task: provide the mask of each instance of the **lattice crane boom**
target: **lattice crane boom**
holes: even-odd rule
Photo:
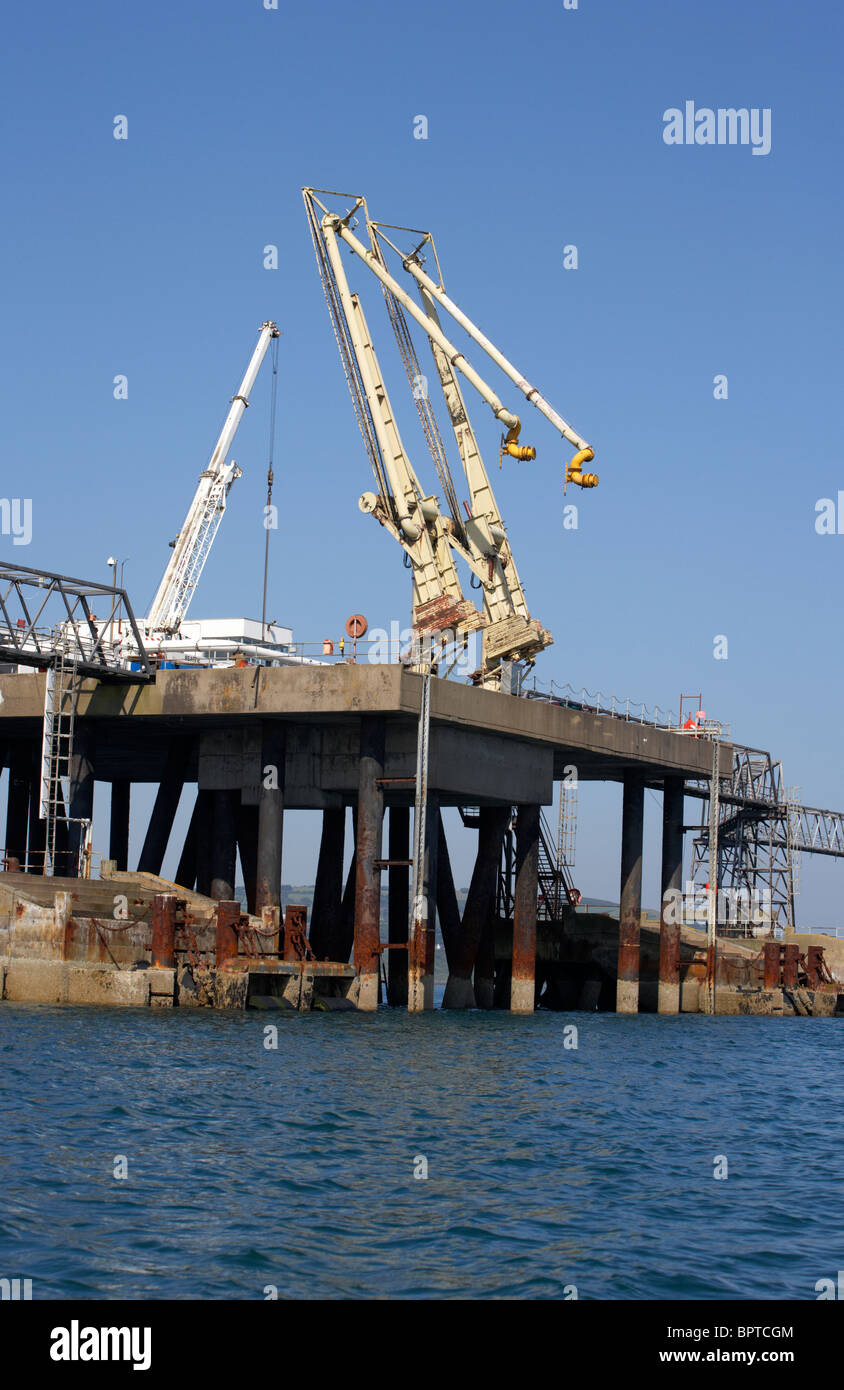
[[[176,634],[185,617],[224,513],[229,488],[242,474],[233,461],[227,462],[227,457],[270,342],[280,334],[275,322],[265,321],[261,326],[258,341],[238,391],[233,398],[221,432],[207,467],[200,476],[199,483],[148,615],[142,624],[148,633]]]

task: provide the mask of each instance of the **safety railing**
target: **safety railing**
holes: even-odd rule
[[[730,726],[714,720],[706,720],[695,723],[693,727],[681,727],[675,711],[655,705],[652,709],[644,703],[600,691],[593,692],[584,687],[578,689],[567,683],[562,684],[552,681],[546,686],[540,685],[535,677],[528,683],[523,684],[520,694],[526,698],[546,701],[563,707],[649,726],[659,730],[681,733],[693,737],[730,740]]]

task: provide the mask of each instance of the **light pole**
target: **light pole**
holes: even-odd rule
[[[109,639],[113,645],[113,635],[114,615],[117,604],[117,566],[120,565],[120,582],[119,586],[122,592],[123,586],[123,578],[125,565],[129,557],[121,559],[111,556],[107,560],[108,567],[112,570],[112,585],[113,597]],[[122,616],[118,622],[118,633],[122,635]]]
[[[112,588],[113,596],[109,627],[109,645],[113,646],[113,631],[114,613],[116,605],[117,573],[117,566],[118,562],[115,557],[111,556],[107,559],[107,563],[112,572]]]

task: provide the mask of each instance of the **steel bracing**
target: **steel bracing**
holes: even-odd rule
[[[727,775],[719,776],[718,861],[718,886],[734,895],[745,893],[756,908],[754,927],[767,932],[796,927],[795,901],[799,886],[800,854],[809,853],[844,858],[844,813],[801,805],[797,789],[785,786],[781,762],[765,751],[733,744],[733,764]],[[708,803],[703,809],[701,826],[693,841],[691,880],[699,887],[709,881]],[[705,778],[686,782],[686,794],[709,801],[709,783]],[[742,933],[746,924],[731,922],[729,930]]]
[[[78,675],[106,680],[144,681],[152,678],[152,671],[128,597],[123,589],[0,561],[0,662],[50,669],[60,661],[74,666]],[[132,645],[132,670],[124,655],[124,646]]]

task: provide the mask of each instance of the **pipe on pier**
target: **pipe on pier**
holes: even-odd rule
[[[680,955],[682,900],[684,783],[683,777],[666,777],[663,786],[662,864],[661,881],[662,902],[661,907],[659,954],[658,1013],[663,1014],[677,1014],[680,1009]]]
[[[644,802],[644,778],[640,772],[627,772],[624,777],[623,790],[618,969],[616,1007],[617,1013],[638,1013],[642,865]]]

